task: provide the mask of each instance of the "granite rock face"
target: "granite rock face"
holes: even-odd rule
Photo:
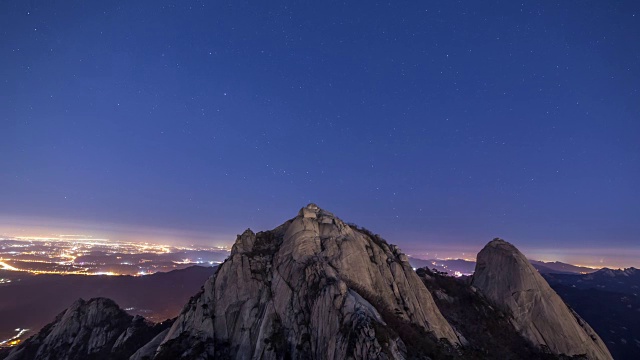
[[[328,212],[310,203],[293,219],[273,230],[256,234],[249,230],[239,235],[228,259],[206,283],[202,291],[190,300],[153,354],[147,349],[135,357],[182,358],[280,359],[285,357],[311,359],[402,359],[406,357],[406,347],[399,338],[382,338],[379,329],[386,325],[380,314],[380,306],[392,311],[399,317],[454,345],[459,344],[458,336],[437,308],[431,295],[408,263],[407,258],[397,248],[365,230],[349,226]],[[376,299],[377,309],[370,301]]]
[[[478,253],[476,268],[471,284],[476,288],[494,304],[513,316],[513,322],[516,329],[529,341],[554,354],[577,355],[585,355],[589,359],[613,359],[605,345],[593,329],[562,301],[521,252],[511,244],[501,239],[493,239]]]
[[[133,317],[118,307],[112,300],[104,298],[95,298],[88,301],[79,299],[69,308],[57,316],[55,321],[46,326],[37,334],[28,339],[9,354],[6,360],[36,359],[43,360],[102,359],[128,359],[133,352],[146,343],[165,327],[170,324],[158,325],[150,323],[140,316]]]

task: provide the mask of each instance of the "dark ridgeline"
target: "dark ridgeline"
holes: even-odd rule
[[[611,270],[606,268],[590,274],[544,274],[545,279],[562,298],[568,304],[597,330],[603,340],[606,344],[614,358],[620,360],[636,360],[640,351],[640,270],[633,268],[621,270]]]
[[[398,248],[366,229],[346,224],[332,214],[310,203],[295,217],[273,230],[256,233],[248,230],[238,237],[230,256],[206,282],[201,291],[190,299],[171,327],[146,324],[140,337],[124,350],[115,344],[129,332],[131,319],[123,315],[93,322],[87,328],[101,336],[78,339],[71,347],[57,340],[59,333],[76,334],[75,328],[61,317],[13,351],[9,360],[29,359],[29,354],[53,354],[59,359],[103,359],[122,356],[132,359],[348,359],[611,359],[598,336],[558,298],[539,275],[513,246],[503,241],[494,240],[481,252],[472,287],[468,280],[451,278],[427,269],[413,271],[406,256]],[[565,325],[563,334],[555,333],[543,324],[559,322]],[[532,324],[540,328],[542,342],[528,331]],[[494,295],[512,293],[514,301],[502,301]],[[495,271],[505,265],[513,276],[509,278]],[[572,338],[589,337],[588,344],[575,345]],[[561,317],[557,319],[540,317],[532,320],[530,314]],[[77,303],[64,314],[72,313],[80,308]]]

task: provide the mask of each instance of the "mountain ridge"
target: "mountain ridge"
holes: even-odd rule
[[[469,275],[473,273],[476,265],[476,261],[465,259],[423,259],[412,256],[408,256],[409,260],[413,267],[418,268],[425,267],[434,268],[439,271],[449,273],[452,275],[458,272],[464,275]],[[583,274],[594,273],[605,268],[600,269],[574,265],[557,261],[551,262],[546,262],[532,259],[528,259],[532,264],[540,273],[551,274]]]
[[[438,274],[414,271],[404,253],[367,229],[345,223],[330,212],[311,204],[301,209],[296,216],[272,230],[255,233],[248,229],[238,236],[229,256],[206,282],[199,292],[190,298],[170,327],[158,329],[136,348],[127,348],[131,360],[196,359],[414,359],[485,359],[507,354],[522,359],[563,359],[574,356],[592,359],[610,359],[606,352],[590,351],[581,352],[583,348],[565,348],[541,344],[530,337],[521,321],[529,319],[521,308],[501,306],[500,298],[492,295],[520,284],[503,282],[498,272],[483,272],[496,264],[483,263],[469,286],[467,279],[442,280]],[[37,342],[40,338],[49,339],[52,327],[73,334],[75,321],[65,325],[57,318],[52,324],[13,351],[9,360],[28,359],[24,355],[29,343],[43,353],[51,352],[62,359],[73,359],[79,354],[112,354],[115,335],[126,333],[122,326],[111,332],[108,323],[87,324],[86,329],[93,328],[99,338],[110,340],[99,342],[89,340],[72,349],[57,341]],[[523,283],[544,281],[533,267],[516,248],[505,242],[514,249],[489,256],[497,264],[508,264],[511,254],[518,255],[514,271]],[[78,313],[83,305],[75,304],[64,313]],[[548,333],[544,336],[558,336],[558,342],[564,341],[563,332]],[[464,316],[473,317],[478,326],[467,325]],[[500,339],[510,333],[509,342],[501,345]],[[553,307],[567,307],[559,298]],[[107,309],[114,309],[112,302],[102,301]],[[495,239],[477,256],[483,260],[483,251],[494,243]],[[121,322],[130,327],[131,318]],[[575,314],[561,314],[572,319]],[[476,310],[465,311],[469,305]],[[493,304],[504,310],[496,311]],[[487,334],[477,335],[478,329]]]

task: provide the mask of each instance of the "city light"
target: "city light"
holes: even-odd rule
[[[228,255],[230,249],[222,247],[184,247],[163,245],[147,242],[141,243],[92,238],[86,235],[60,235],[48,237],[25,237],[0,238],[0,269],[4,270],[37,274],[86,275],[98,275],[108,276],[123,275],[140,276],[183,268],[195,265],[211,266],[222,262]],[[0,279],[0,284],[9,283],[10,279]]]
[[[21,341],[21,337],[26,334],[29,330],[30,329],[24,329],[18,328],[14,330],[18,333],[16,335],[8,339],[0,341],[0,347],[9,347],[18,345]]]

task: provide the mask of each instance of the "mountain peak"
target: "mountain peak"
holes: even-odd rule
[[[570,310],[520,251],[513,245],[501,239],[493,239],[478,253],[475,273],[471,284],[497,306],[513,316],[515,328],[533,344],[550,350],[553,354],[577,355],[586,354],[588,359],[611,359],[611,355],[602,341],[589,325],[574,312]]]
[[[307,209],[314,210],[321,210],[317,204],[313,203],[308,203],[310,204],[307,204],[305,208]]]
[[[298,217],[309,218],[314,218],[318,219],[325,218],[337,219],[334,214],[321,208],[314,203],[310,203],[303,208],[302,207],[298,213]]]
[[[385,316],[422,330],[426,336],[456,345],[460,342],[456,333],[439,311],[431,295],[399,249],[364,229],[348,225],[331,213],[312,203],[301,209],[296,217],[272,230],[255,233],[247,231],[239,235],[229,258],[205,284],[203,291],[190,301],[157,348],[139,356],[210,357],[282,358],[282,354],[290,354],[292,358],[397,358],[404,358],[408,350],[400,336],[389,336]]]
[[[516,252],[518,251],[516,247],[512,244],[500,238],[495,238],[489,242],[485,247],[485,249],[488,248],[495,248],[507,251]]]
[[[90,311],[91,308],[94,308],[102,312],[115,311],[122,311],[118,305],[111,299],[102,297],[98,297],[85,300],[82,298],[77,299],[69,308],[66,312],[69,313],[79,311]]]

